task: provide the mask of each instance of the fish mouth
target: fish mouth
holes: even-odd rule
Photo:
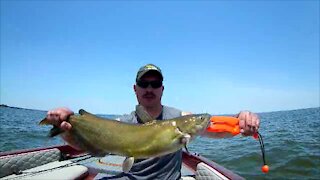
[[[196,125],[196,129],[200,131],[206,129],[210,123],[210,117],[212,117],[208,114],[203,114],[199,117],[202,119],[201,123],[200,123]]]

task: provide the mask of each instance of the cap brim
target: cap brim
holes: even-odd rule
[[[157,70],[149,69],[151,70],[142,71],[144,72],[139,73],[139,75],[136,79],[136,80],[140,80],[143,76],[147,74],[147,73],[154,72],[158,74],[160,76],[161,80],[163,80],[163,76],[162,73]]]

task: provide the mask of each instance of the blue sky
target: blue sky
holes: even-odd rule
[[[134,109],[136,102],[133,86],[137,70],[146,63],[153,63],[160,66],[164,74],[164,89],[163,104],[196,113],[206,112],[214,114],[237,113],[241,110],[250,110],[256,112],[262,112],[314,107],[319,107],[319,73],[319,1],[157,1],[153,2],[143,1],[30,1],[14,1],[1,0],[1,55],[1,90],[0,103],[14,106],[46,110],[62,106],[68,107],[75,111],[82,108],[94,113],[115,114],[129,113]]]

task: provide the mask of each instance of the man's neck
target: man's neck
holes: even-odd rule
[[[152,107],[144,107],[145,109],[152,118],[156,118],[161,114],[162,110],[162,106],[160,103],[160,105]]]

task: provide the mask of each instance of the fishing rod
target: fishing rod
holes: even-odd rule
[[[207,132],[220,133],[228,133],[232,135],[233,136],[240,134],[239,119],[239,118],[232,117],[226,116],[212,116],[210,119],[210,124],[207,128],[206,130]],[[262,154],[263,165],[261,169],[263,171],[261,172],[268,173],[269,171],[269,167],[266,162],[265,156],[265,152],[263,140],[262,135],[258,132],[257,132],[253,134],[253,138],[259,140],[261,152]]]

